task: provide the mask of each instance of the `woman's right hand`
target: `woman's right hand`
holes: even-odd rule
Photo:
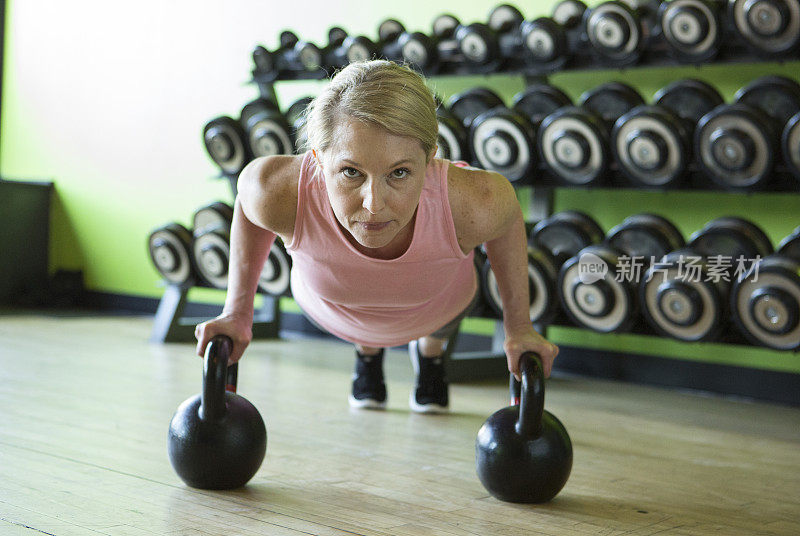
[[[238,362],[252,339],[252,329],[253,315],[237,313],[223,313],[216,318],[200,324],[195,328],[195,336],[198,342],[197,351],[198,356],[203,357],[208,343],[214,336],[222,334],[231,338],[233,342],[233,348],[228,361],[229,366]]]

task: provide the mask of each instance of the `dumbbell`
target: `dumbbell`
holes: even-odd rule
[[[559,269],[564,262],[584,247],[602,241],[604,232],[593,218],[579,211],[562,211],[540,221],[533,226],[525,225],[529,232],[528,249],[528,273],[530,296],[530,318],[533,323],[551,323],[559,311],[559,302],[556,287]],[[495,277],[488,262],[484,262],[480,265],[481,285],[485,302],[498,316],[502,318],[502,305]]]
[[[683,341],[692,342],[718,340],[725,328],[728,308],[729,282],[713,270],[706,257],[691,248],[684,248],[668,253],[646,271],[641,281],[639,290],[641,306],[644,318],[651,327],[661,335]]]
[[[731,266],[721,266],[728,275],[735,273],[737,266],[750,260],[766,257],[774,252],[771,242],[763,230],[751,221],[738,217],[720,217],[709,222],[690,237],[688,247],[705,257],[714,257],[721,261],[727,260],[731,262]]]
[[[309,72],[319,72],[321,77],[324,73],[320,71],[326,64],[326,58],[342,45],[347,36],[346,31],[339,27],[331,27],[328,32],[328,43],[325,47],[321,48],[310,42],[306,41],[299,41],[293,48],[293,53],[296,57],[292,65],[296,71],[298,60],[303,70]]]
[[[733,281],[730,300],[734,323],[742,334],[750,341],[755,344],[779,350],[800,350],[800,226],[780,243],[776,254],[764,257],[750,271],[744,271]]]
[[[286,121],[290,126],[293,140],[294,152],[298,154],[307,151],[307,137],[305,134],[304,128],[307,118],[306,111],[313,98],[309,96],[294,101],[286,110],[284,114]]]
[[[461,27],[461,23],[455,16],[448,14],[442,14],[434,19],[432,26],[432,32],[429,36],[421,32],[409,33],[402,50],[403,61],[427,74],[434,74],[442,70],[451,70],[460,63],[460,53],[455,33]]]
[[[628,331],[636,322],[638,309],[637,294],[637,259],[641,257],[649,260],[650,256],[682,242],[682,237],[675,227],[666,219],[651,214],[639,214],[628,218],[621,224],[613,228],[603,240],[601,228],[595,224],[592,240],[575,241],[565,253],[572,255],[560,265],[556,286],[561,305],[572,322],[579,326],[603,333]]]
[[[513,109],[509,109],[499,106],[483,113],[473,120],[470,133],[470,144],[474,158],[480,167],[499,172],[513,182],[517,183],[529,177],[537,162],[537,155],[534,143],[536,138],[536,130],[544,117],[561,107],[570,104],[569,98],[559,89],[545,84],[534,84],[515,96]]]
[[[239,122],[227,116],[220,116],[208,122],[205,126],[203,132],[203,139],[208,154],[224,174],[231,175],[238,175],[253,158],[247,139],[247,135]]]
[[[793,174],[796,179],[800,180],[800,112],[792,117],[786,124],[783,131],[781,141],[782,151],[785,164],[790,172]]]
[[[760,78],[738,91],[735,103],[717,107],[699,120],[694,142],[697,162],[708,177],[723,188],[734,190],[752,190],[764,188],[773,178],[773,171],[780,144],[780,133],[790,116],[800,109],[800,88],[797,83],[784,77],[769,76]]]
[[[258,98],[245,105],[241,111],[240,122],[247,134],[248,143],[252,154],[257,157],[294,153],[294,146],[292,138],[292,131],[284,116],[272,100]]]
[[[455,35],[464,65],[471,71],[485,73],[496,71],[504,65],[508,59],[514,57],[521,47],[521,36],[519,30],[524,18],[518,9],[508,4],[502,4],[492,9],[486,23],[474,23],[457,28]]]
[[[724,24],[724,0],[669,0],[661,3],[658,12],[658,18],[662,36],[667,45],[669,53],[679,61],[686,63],[699,63],[708,61],[714,58],[719,52],[723,38]]]
[[[483,113],[495,108],[504,107],[503,99],[490,89],[482,87],[475,87],[456,94],[451,97],[447,108],[440,106],[437,112],[439,127],[438,139],[439,149],[437,153],[440,157],[456,160],[473,161],[469,153],[469,129],[474,119]]]
[[[583,18],[583,30],[589,45],[591,54],[601,63],[610,66],[621,67],[637,63],[648,43],[649,38],[655,25],[656,11],[650,2],[633,7],[627,3],[617,0],[610,0],[585,11]]]
[[[607,178],[611,160],[610,141],[611,129],[617,119],[635,107],[645,103],[640,94],[629,86],[616,82],[610,82],[586,92],[581,96],[581,107],[563,107],[543,120],[537,136],[542,160],[546,168],[558,181],[568,185],[595,185],[603,183]]]
[[[364,35],[354,36],[351,35],[344,38],[341,43],[337,46],[332,47],[324,57],[324,68],[329,72],[337,69],[341,69],[351,63],[370,60],[377,57],[379,50],[377,45],[370,39]]]
[[[403,47],[409,35],[402,23],[395,19],[386,19],[379,24],[378,31],[378,40],[376,44],[377,45],[379,57],[398,63],[403,63]]]
[[[638,106],[618,119],[612,131],[611,145],[615,160],[622,173],[635,185],[645,187],[673,187],[681,185],[687,177],[692,158],[693,135],[697,120],[723,102],[722,98],[714,88],[699,80],[687,79],[675,82],[656,92],[653,106]]]
[[[214,202],[197,209],[193,216],[193,231],[192,256],[199,275],[203,281],[212,287],[223,289],[227,288],[230,253],[230,232],[233,215],[233,207],[223,202]]]
[[[282,31],[279,38],[279,47],[272,52],[260,45],[256,47],[253,53],[253,58],[256,68],[256,76],[275,78],[295,75],[302,72],[316,72],[320,77],[324,74],[321,70],[321,62],[322,58],[319,48],[312,43],[300,40],[292,31]]]
[[[233,217],[233,207],[223,202],[214,202],[198,209],[193,216],[195,243],[199,240],[201,244],[195,250],[198,268],[206,281],[213,286],[224,289],[227,285],[227,270],[229,262],[229,238]],[[276,296],[289,295],[289,280],[291,261],[279,237],[275,239],[258,281],[258,291]],[[221,240],[226,237],[227,241],[224,245]]]
[[[519,183],[529,177],[536,164],[535,133],[534,126],[526,115],[504,107],[496,107],[479,115],[472,120],[469,137],[471,153],[479,167],[500,173],[513,183]]]
[[[572,53],[580,48],[581,26],[582,17],[587,8],[585,4],[579,0],[564,0],[555,6],[551,17],[542,17],[529,21],[524,21],[520,28],[524,60],[528,66],[539,72],[554,72],[564,67],[572,56]]]
[[[640,213],[625,218],[623,222],[609,230],[603,242],[622,252],[633,260],[641,259],[641,267],[646,268],[669,252],[683,248],[685,244],[683,235],[671,221],[661,216],[647,213]]]
[[[529,245],[527,254],[528,260],[528,277],[530,305],[529,310],[529,317],[532,323],[550,323],[558,312],[558,300],[555,289],[555,282],[558,270],[553,257],[544,249]],[[485,302],[494,312],[498,318],[502,318],[503,312],[503,306],[496,278],[489,262],[484,262],[480,268],[481,288]]]
[[[731,21],[734,30],[749,48],[762,57],[771,58],[789,58],[797,48],[800,41],[800,2],[796,0],[728,0],[728,16]]]
[[[151,260],[159,273],[168,283],[181,286],[191,286],[195,280],[195,269],[193,265],[191,252],[192,244],[192,232],[179,223],[173,222],[158,228],[151,232],[148,241],[148,248]]]

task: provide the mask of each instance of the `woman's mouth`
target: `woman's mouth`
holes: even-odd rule
[[[378,231],[383,229],[388,226],[389,222],[371,222],[361,221],[357,223],[363,230],[368,231]]]

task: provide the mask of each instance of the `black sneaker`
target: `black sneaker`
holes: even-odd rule
[[[412,410],[419,413],[443,413],[448,411],[448,385],[443,361],[441,357],[423,358],[419,352],[417,341],[410,341],[409,346],[409,353],[416,376],[416,385],[409,398],[409,404]]]
[[[352,408],[382,409],[386,407],[387,392],[384,380],[382,366],[384,352],[382,348],[376,356],[363,356],[357,352],[357,356],[351,394],[349,398],[349,403]]]

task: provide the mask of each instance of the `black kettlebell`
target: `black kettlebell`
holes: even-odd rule
[[[248,482],[260,467],[266,452],[267,434],[264,422],[257,409],[245,398],[235,393],[236,382],[237,364],[227,367],[227,361],[234,345],[229,337],[222,335],[211,339],[207,346],[204,361],[203,389],[201,393],[184,401],[177,410],[171,421],[168,434],[168,454],[173,467],[180,478],[189,486],[204,489],[229,489],[241,487]]]
[[[542,503],[550,500],[563,488],[571,471],[573,455],[571,440],[563,424],[552,414],[544,410],[544,379],[541,361],[536,354],[528,352],[523,354],[520,361],[522,384],[520,404],[499,410],[489,417],[478,432],[476,443],[476,465],[479,479],[490,494],[502,501],[521,503]]]

